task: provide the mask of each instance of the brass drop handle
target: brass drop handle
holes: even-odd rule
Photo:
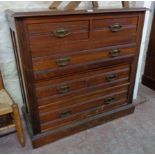
[[[66,85],[63,85],[57,88],[59,93],[62,94],[64,94],[70,91],[70,87]]]
[[[111,104],[117,100],[113,97],[108,97],[104,99],[104,103],[107,104]]]
[[[122,25],[121,25],[118,23],[114,23],[114,24],[109,26],[110,30],[113,32],[117,32],[121,30],[122,29]]]
[[[115,50],[111,50],[109,53],[111,57],[116,57],[120,55],[121,51],[120,49],[113,49]]]
[[[70,60],[70,57],[66,57],[62,58],[56,59],[56,62],[59,67],[63,67],[69,64]]]
[[[66,110],[65,110],[61,112],[60,111],[59,117],[61,118],[65,118],[72,114],[72,111],[68,109]]]
[[[117,79],[117,75],[114,73],[107,75],[106,78],[108,82],[109,82],[113,81]]]
[[[71,34],[71,32],[69,30],[62,28],[55,30],[52,32],[54,36],[59,38],[63,38]]]

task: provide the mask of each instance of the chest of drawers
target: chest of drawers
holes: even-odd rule
[[[25,12],[6,10],[8,18],[13,45],[24,102],[23,111],[32,140],[33,147],[38,147],[42,145],[95,126],[131,113],[134,111],[134,106],[132,103],[132,99],[141,38],[145,9],[139,8],[131,9],[101,10],[95,10],[92,12],[82,11],[66,12],[68,11],[61,12],[43,11]]]

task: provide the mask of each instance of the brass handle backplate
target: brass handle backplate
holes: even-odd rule
[[[56,37],[61,38],[65,37],[71,34],[69,30],[62,28],[58,29],[53,31],[53,35]]]
[[[116,57],[120,55],[121,51],[122,50],[116,49],[112,50],[109,52],[109,53],[111,57]]]
[[[114,24],[109,26],[110,30],[113,32],[117,32],[121,30],[122,29],[122,25],[118,24],[120,23],[116,23]]]
[[[114,73],[107,75],[106,78],[108,82],[109,82],[113,81],[117,79],[117,75]]]
[[[59,93],[62,94],[66,93],[70,91],[70,87],[66,85],[62,85],[64,86],[61,86],[57,88]]]
[[[57,63],[59,67],[63,67],[69,64],[70,60],[70,57],[63,57],[65,58],[60,58],[56,60],[56,64]]]
[[[66,110],[62,112],[59,114],[60,119],[61,118],[63,118],[67,117],[72,114],[72,111],[70,110]]]
[[[104,101],[105,104],[113,104],[111,103],[115,102],[116,99],[113,97],[107,97],[109,98],[105,98]]]

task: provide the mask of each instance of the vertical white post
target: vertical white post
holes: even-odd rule
[[[133,99],[136,99],[137,98],[138,90],[139,85],[141,81],[142,74],[144,63],[145,58],[144,60],[147,50],[148,43],[147,41],[149,36],[148,33],[150,33],[152,18],[152,16],[151,16],[153,12],[152,10],[154,6],[153,7],[154,3],[153,1],[144,1],[143,7],[145,7],[149,9],[151,9],[146,11],[144,25],[142,38],[140,50],[140,53],[138,62],[138,66],[137,70],[136,79],[134,91]]]

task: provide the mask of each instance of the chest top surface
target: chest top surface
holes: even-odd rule
[[[100,9],[84,10],[80,10],[68,11],[64,10],[66,11],[61,10],[63,11],[58,11],[46,9],[32,9],[34,10],[30,9],[15,10],[11,9],[13,10],[6,10],[6,14],[9,16],[17,18],[22,17],[26,17],[43,16],[49,16],[66,15],[78,15],[83,14],[87,15],[96,14],[100,14],[105,13],[103,14],[110,13],[120,13],[124,12],[128,13],[133,12],[142,12],[147,10],[147,8],[119,8],[117,9]]]

